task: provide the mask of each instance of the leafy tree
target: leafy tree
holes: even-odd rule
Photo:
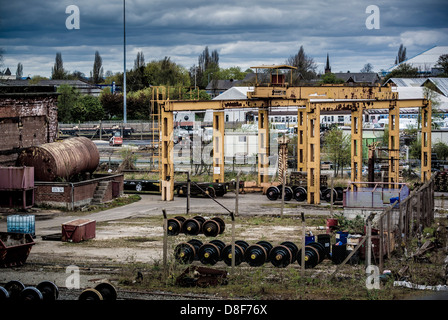
[[[48,80],[48,78],[38,75],[36,75],[32,77],[28,82],[28,84],[33,85],[33,84],[37,84],[42,80]]]
[[[123,94],[119,93],[111,93],[109,89],[103,89],[99,97],[99,99],[105,113],[105,118],[108,119],[116,118],[121,119],[123,116]],[[127,102],[128,104],[128,99]]]
[[[419,136],[417,136],[417,138],[411,142],[409,149],[409,155],[411,159],[421,159],[421,137]]]
[[[337,127],[333,127],[332,129],[327,131],[324,136],[323,150],[325,153],[329,161],[333,162],[334,169],[334,173],[335,177],[339,175],[339,171],[341,168],[341,175],[344,165],[350,163],[351,156],[350,155],[350,151],[351,141],[349,135],[344,135],[342,130]]]
[[[443,72],[443,76],[448,76],[448,54],[443,54],[438,58],[437,65],[435,66],[442,68]]]
[[[141,119],[149,119],[150,114],[151,96],[150,91],[141,90],[136,92],[131,92],[127,97],[128,118],[132,119],[136,120]]]
[[[67,73],[64,69],[63,64],[62,55],[60,52],[56,53],[55,62],[55,63],[52,69],[52,77],[50,77],[54,80],[57,80],[66,79],[67,75]]]
[[[105,114],[104,110],[102,106],[98,97],[87,95],[83,95],[78,101],[78,103],[84,111],[84,114],[74,116],[75,121],[77,119],[81,121],[92,121],[101,120],[104,118]]]
[[[190,86],[190,80],[188,72],[185,68],[171,61],[170,57],[165,57],[164,59],[157,61],[153,61],[149,63],[145,66],[144,73],[144,78],[145,84],[156,86]]]
[[[229,79],[238,80],[243,80],[248,72],[241,71],[240,67],[234,66],[236,67],[232,67],[225,69],[219,69],[219,70],[214,78],[221,80],[231,80]]]
[[[383,80],[385,83],[388,79],[397,77],[400,78],[413,78],[418,76],[418,68],[413,67],[409,64],[404,63],[402,64],[401,64],[395,69],[385,76],[384,80]]]
[[[286,62],[288,65],[296,67],[297,69],[293,78],[293,83],[298,83],[302,80],[310,80],[316,77],[316,70],[317,66],[313,58],[305,54],[303,46],[300,46],[298,53],[288,58]]]
[[[67,77],[67,79],[74,80],[85,80],[86,78],[85,74],[83,72],[75,70],[70,74]]]
[[[436,143],[435,143],[432,148],[434,153],[436,153],[438,161],[439,160],[446,160],[448,157],[448,145],[440,141]]]
[[[58,97],[58,121],[64,123],[69,123],[74,122],[75,116],[75,111],[76,113],[75,107],[78,103],[81,96],[80,92],[76,89],[69,85],[64,84],[58,87],[57,91],[60,95]]]
[[[321,81],[322,83],[327,84],[341,84],[345,82],[341,79],[336,77],[337,76],[333,73],[327,73],[323,75],[322,74]]]

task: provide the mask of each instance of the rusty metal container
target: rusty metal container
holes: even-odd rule
[[[27,259],[32,247],[35,243],[31,235],[29,234],[18,233],[0,232],[0,266],[1,268],[21,266],[25,263]]]
[[[34,167],[34,179],[37,181],[53,181],[59,178],[70,180],[70,178],[78,174],[87,172],[92,173],[96,170],[100,160],[99,152],[96,146],[90,139],[83,137],[76,137],[60,141],[31,147],[24,150],[20,153],[17,162],[17,166],[27,166]]]
[[[0,190],[15,190],[30,189],[34,187],[34,167],[0,167]]]
[[[64,242],[74,242],[76,243],[81,241],[95,238],[96,234],[96,221],[88,219],[76,219],[63,224],[62,227],[62,236],[61,240]]]
[[[21,208],[25,209],[30,208],[34,205],[34,167],[0,167],[0,207],[15,208]]]

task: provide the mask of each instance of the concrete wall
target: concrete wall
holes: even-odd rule
[[[22,87],[0,86],[0,133],[2,137],[2,142],[0,145],[0,165],[14,165],[18,154],[22,149],[38,145],[55,141],[58,132],[57,109],[57,94],[54,87],[36,87],[38,86]]]

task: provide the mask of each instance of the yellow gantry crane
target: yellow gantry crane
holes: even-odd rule
[[[320,115],[326,113],[351,112],[351,182],[361,181],[362,163],[362,118],[364,110],[381,109],[389,109],[389,180],[390,184],[399,182],[399,120],[400,108],[419,107],[422,112],[422,126],[421,181],[430,180],[431,166],[431,101],[427,99],[398,99],[398,92],[393,92],[392,87],[327,85],[315,86],[293,86],[286,81],[286,74],[278,72],[285,69],[292,73],[295,67],[285,65],[273,66],[257,66],[252,68],[256,70],[256,83],[253,90],[247,93],[247,100],[211,100],[203,101],[197,100],[183,101],[166,98],[157,101],[160,108],[160,116],[161,168],[159,168],[161,175],[162,200],[173,200],[174,194],[173,128],[173,111],[196,111],[213,110],[213,182],[224,182],[224,110],[243,108],[258,109],[258,185],[268,184],[269,128],[269,111],[279,107],[292,106],[298,107],[298,115],[297,170],[307,172],[307,203],[312,204],[320,204]],[[258,82],[258,69],[267,69],[270,73],[269,82]]]

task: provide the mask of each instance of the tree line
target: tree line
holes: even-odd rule
[[[219,54],[217,50],[211,50],[207,46],[198,57],[198,63],[188,69],[172,61],[170,57],[146,62],[143,52],[138,52],[132,68],[126,71],[126,81],[128,111],[130,119],[147,119],[150,113],[149,106],[151,93],[150,86],[162,86],[192,88],[198,90],[196,95],[205,100],[210,97],[203,91],[211,81],[228,79],[243,80],[247,74],[254,71],[248,69],[243,71],[240,67],[221,68],[219,64]],[[103,90],[97,102],[89,98],[81,99],[79,92],[65,88],[60,89],[62,96],[60,103],[61,113],[60,122],[80,121],[84,118],[93,120],[122,118],[123,100],[122,94],[118,92],[113,94],[108,90]],[[93,65],[89,77],[77,70],[70,72],[64,68],[61,52],[56,53],[55,62],[51,72],[51,79],[79,79],[95,84],[115,84],[118,88],[123,86],[123,72],[104,71],[103,62],[100,52],[96,51],[94,57]],[[296,67],[293,73],[292,85],[299,85],[314,81],[314,83],[343,83],[332,72],[321,75],[317,73],[317,65],[312,57],[305,53],[302,45],[297,52],[285,60],[285,64]],[[391,77],[417,77],[419,70],[408,64],[404,63],[407,59],[405,47],[401,44],[394,62],[400,65],[383,79],[384,82]],[[448,55],[439,56],[438,66],[443,70],[442,76],[448,76]],[[359,72],[373,72],[373,65],[367,62]],[[23,71],[23,65],[19,62],[16,72],[17,77],[21,78]],[[36,76],[29,83],[37,83],[44,77]],[[85,112],[76,112],[75,105]],[[254,85],[250,81],[247,85]]]

